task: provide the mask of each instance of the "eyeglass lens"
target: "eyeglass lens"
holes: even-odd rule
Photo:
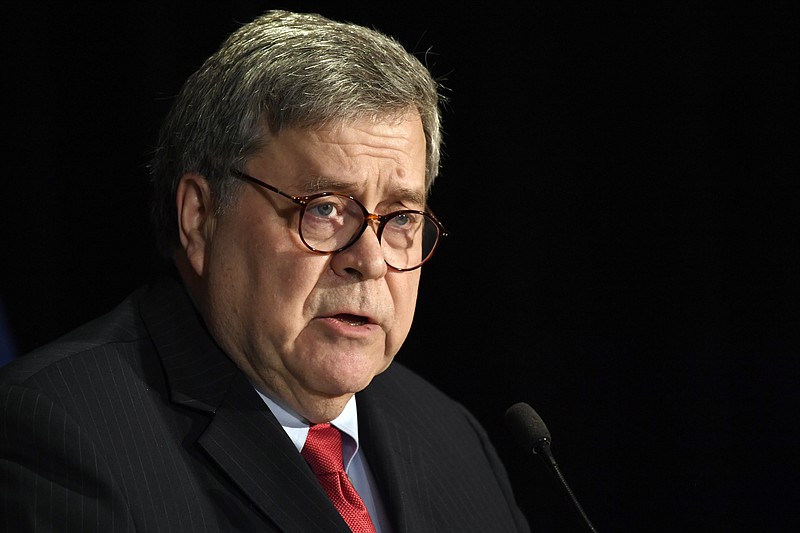
[[[334,252],[348,246],[360,236],[365,225],[365,213],[360,204],[348,197],[332,194],[311,200],[305,207],[300,226],[300,235],[304,242],[313,249],[322,252]],[[422,213],[397,211],[384,220],[379,236],[386,262],[394,268],[402,270],[414,268],[425,262],[434,250],[439,237],[439,227],[432,218]]]

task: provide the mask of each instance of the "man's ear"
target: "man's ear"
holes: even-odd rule
[[[179,235],[181,246],[189,263],[197,276],[203,276],[204,268],[206,246],[213,233],[213,197],[210,184],[202,175],[195,173],[187,173],[182,176],[177,187],[176,202]]]

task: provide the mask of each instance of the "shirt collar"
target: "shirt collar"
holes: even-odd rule
[[[303,449],[308,432],[309,421],[274,400],[255,387],[256,390],[286,432],[299,452]],[[359,446],[358,431],[358,420],[356,398],[354,394],[346,404],[341,414],[330,422],[344,434],[351,438],[343,438],[343,460],[346,471],[349,466],[351,460],[358,451]]]

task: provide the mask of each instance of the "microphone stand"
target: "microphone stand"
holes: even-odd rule
[[[556,461],[550,447],[550,443],[548,439],[544,438],[535,445],[533,451],[541,457],[546,466],[556,478],[573,506],[590,532],[595,533],[597,531],[593,525],[572,491],[569,486]]]

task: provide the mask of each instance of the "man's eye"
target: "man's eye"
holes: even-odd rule
[[[409,215],[407,214],[402,214],[395,217],[394,218],[394,224],[398,226],[405,226],[412,222],[411,221]]]
[[[332,216],[336,214],[336,207],[331,203],[324,203],[320,204],[314,205],[311,209],[314,215],[322,217],[328,217]]]

